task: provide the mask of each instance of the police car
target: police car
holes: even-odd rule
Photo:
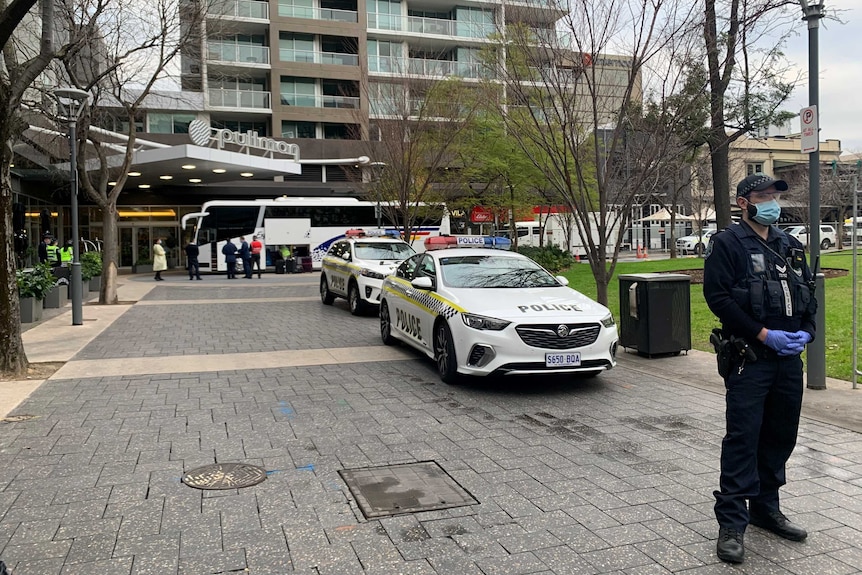
[[[388,345],[403,341],[434,359],[441,379],[447,383],[456,383],[461,375],[481,376],[496,375],[575,374],[596,375],[615,366],[618,335],[614,318],[608,309],[569,287],[566,278],[553,275],[526,256],[507,250],[511,242],[505,238],[477,236],[443,236],[426,241],[426,251],[408,258],[383,282],[379,314],[381,338]]]
[[[358,315],[371,310],[376,310],[379,303],[380,287],[385,276],[391,273],[399,263],[416,252],[409,244],[382,231],[366,233],[362,230],[348,230],[344,239],[333,242],[322,261],[322,271],[320,281],[320,296],[324,305],[331,305],[337,296],[347,299],[351,313]]]

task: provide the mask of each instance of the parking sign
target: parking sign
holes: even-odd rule
[[[817,106],[810,106],[800,110],[801,140],[801,153],[811,153],[819,150],[819,138]]]

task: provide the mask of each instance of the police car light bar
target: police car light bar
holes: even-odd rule
[[[475,248],[489,248],[505,250],[511,250],[511,240],[503,237],[489,236],[442,235],[427,238],[424,243],[426,251],[441,249],[461,247],[464,248],[470,247]]]

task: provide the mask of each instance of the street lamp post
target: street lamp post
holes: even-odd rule
[[[68,112],[67,120],[69,125],[70,165],[71,219],[73,246],[73,257],[72,261],[70,291],[72,307],[72,325],[83,325],[82,296],[83,291],[79,244],[80,240],[78,216],[78,188],[76,123],[81,112],[89,101],[89,94],[85,91],[73,88],[61,88],[55,90],[54,94],[58,101],[61,111],[65,108]]]
[[[373,180],[372,182],[375,188],[375,192],[377,203],[375,213],[376,211],[377,228],[382,229],[382,216],[381,193],[379,187],[381,175],[381,171],[386,167],[386,163],[377,161],[378,162],[372,162],[368,165],[372,168],[372,176]]]
[[[826,389],[825,360],[825,276],[818,272],[815,281],[815,291],[818,297],[818,305],[815,317],[815,325],[817,336],[808,347],[807,358],[807,387],[811,389]],[[807,0],[799,0],[803,13],[803,18],[808,24],[809,88],[809,106],[815,107],[819,116],[819,32],[820,20],[824,17],[825,3],[821,1],[809,4]],[[810,227],[808,239],[811,262],[819,262],[820,252],[820,169],[819,135],[818,144],[815,150],[809,154],[809,213]]]

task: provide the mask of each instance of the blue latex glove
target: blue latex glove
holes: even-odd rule
[[[769,329],[764,344],[767,346],[782,355],[782,351],[792,342],[796,342],[798,338],[795,333],[785,332],[787,331]]]
[[[805,350],[805,345],[811,341],[811,337],[809,333],[804,331],[798,331],[791,334],[794,338],[788,345],[786,348],[778,352],[778,356],[796,355],[800,354]]]
[[[801,330],[794,333],[798,340],[804,345],[810,343],[812,339],[811,335],[807,332]]]

